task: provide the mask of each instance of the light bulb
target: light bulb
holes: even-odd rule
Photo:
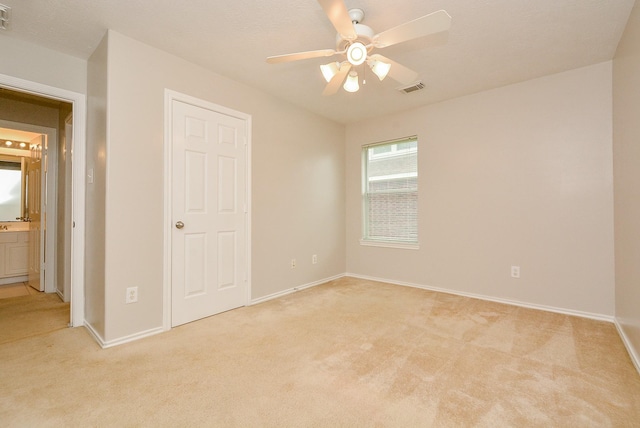
[[[348,76],[343,86],[344,90],[348,92],[357,92],[359,89],[358,77],[356,72],[355,71],[351,71]]]
[[[339,70],[339,63],[335,62],[330,62],[332,63],[325,64],[320,66],[321,71],[327,83],[329,83],[338,72]]]
[[[376,60],[369,60],[368,63],[371,69],[376,75],[379,79],[381,81],[386,77],[392,65]]]

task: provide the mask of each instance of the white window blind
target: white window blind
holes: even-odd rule
[[[367,146],[363,147],[363,211],[364,217],[363,242],[377,242],[418,244],[418,179],[417,156],[418,148],[416,136],[405,139]]]

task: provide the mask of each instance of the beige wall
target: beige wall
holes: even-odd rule
[[[612,317],[614,310],[613,268],[611,62],[584,68],[504,87],[393,115],[347,126],[347,269],[349,273],[471,294]],[[393,249],[361,246],[359,242],[361,227],[361,145],[417,134],[419,141],[419,250]],[[521,266],[521,279],[510,278],[510,265]]]
[[[164,88],[174,90],[252,115],[252,244],[252,299],[258,298],[343,273],[345,269],[344,232],[344,127],[294,107],[254,89],[217,75],[178,58],[113,32],[108,33],[108,58],[104,58],[104,48],[95,54],[89,64],[90,126],[94,135],[89,144],[95,145],[101,136],[102,112],[96,110],[96,103],[104,103],[105,77],[107,82],[106,178],[104,290],[105,306],[103,339],[108,342],[162,326],[163,248],[163,179]],[[99,217],[92,223],[89,219],[89,209],[95,219],[100,204],[98,186],[94,185],[92,207],[88,209],[87,228],[100,229]],[[139,286],[139,303],[125,305],[125,289],[130,286]],[[88,159],[88,168],[101,162],[95,147]],[[99,291],[101,279],[95,278],[96,286],[87,278],[87,287],[95,287]],[[289,264],[291,258],[298,258],[298,268],[291,271]],[[90,245],[96,252],[95,263],[99,263],[100,245]],[[320,263],[311,265],[311,254],[318,254]]]
[[[2,52],[2,59],[0,63],[0,73],[18,78],[84,94],[86,90],[86,61],[7,36],[3,34],[0,38],[0,52]]]
[[[105,282],[105,241],[107,232],[105,228],[106,166],[107,134],[108,48],[107,37],[105,37],[88,60],[87,111],[87,133],[86,164],[87,172],[93,170],[94,180],[93,184],[86,183],[85,199],[85,319],[97,335],[104,339],[106,333],[105,326],[105,297],[106,293]]]
[[[640,134],[640,6],[637,1],[615,55],[613,66],[613,100],[614,130],[613,134],[615,205],[615,244],[616,318],[635,357],[636,364],[640,364]]]

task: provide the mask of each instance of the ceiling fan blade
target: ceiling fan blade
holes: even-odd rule
[[[389,71],[388,76],[400,83],[406,85],[413,83],[418,79],[418,73],[390,59],[378,54],[370,55],[371,59],[380,61],[391,65]]]
[[[326,86],[322,94],[323,96],[332,95],[337,92],[344,81],[351,68],[351,64],[346,61],[342,63],[338,72]]]
[[[374,47],[382,48],[432,34],[448,30],[451,24],[451,17],[445,10],[440,10],[397,26],[382,32],[374,36],[373,43]]]
[[[357,36],[355,29],[345,4],[344,4],[343,0],[317,0],[321,6],[336,30],[341,35],[343,39],[350,40],[355,40]]]
[[[281,55],[267,57],[267,63],[273,64],[278,63],[288,62],[307,59],[314,58],[331,56],[337,53],[334,49],[327,49],[323,50],[308,51]]]

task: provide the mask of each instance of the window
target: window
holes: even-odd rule
[[[401,246],[416,249],[418,241],[418,183],[417,154],[418,148],[416,136],[406,139],[366,146],[363,149],[363,211],[364,223],[362,244],[369,245]]]

